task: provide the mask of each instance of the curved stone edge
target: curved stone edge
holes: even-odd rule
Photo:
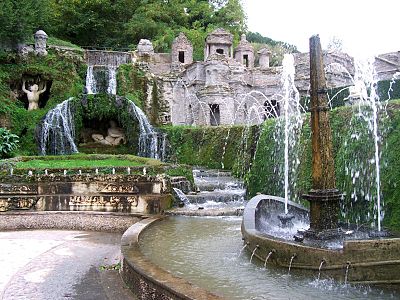
[[[74,230],[96,231],[107,232],[123,232],[133,224],[147,217],[146,215],[138,214],[104,212],[74,211],[44,211],[40,212],[24,211],[14,211],[10,212],[2,212],[0,215],[0,231],[13,230],[36,229],[51,229]]]
[[[254,255],[263,262],[273,248],[274,252],[268,262],[286,268],[290,265],[292,269],[301,269],[311,274],[316,274],[320,270],[323,277],[333,278],[342,282],[350,282],[360,284],[400,284],[400,273],[398,272],[400,265],[400,238],[377,239],[371,240],[353,240],[345,241],[342,249],[336,250],[309,246],[293,241],[285,241],[261,232],[257,229],[255,220],[257,215],[260,211],[259,206],[260,201],[279,201],[283,205],[284,198],[268,195],[258,195],[251,199],[245,209],[241,229],[244,242],[247,246],[247,250],[251,252],[257,247],[257,253]],[[289,201],[289,205],[295,208],[305,210],[299,205]],[[320,269],[321,261],[325,262],[322,269]],[[289,261],[294,256],[293,264]],[[348,277],[346,274],[348,269]]]
[[[121,275],[125,283],[132,291],[132,292],[142,300],[158,299],[162,300],[167,299],[183,299],[188,300],[195,299],[203,300],[225,299],[221,297],[203,289],[183,279],[172,274],[150,262],[140,250],[139,241],[141,233],[148,227],[156,222],[163,220],[166,217],[160,216],[154,216],[141,221],[131,226],[123,235],[121,241],[122,262]]]

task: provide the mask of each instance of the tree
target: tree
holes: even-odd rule
[[[82,46],[107,47],[118,49],[136,46],[141,38],[151,39],[157,51],[169,51],[173,40],[180,32],[190,32],[189,37],[195,45],[201,42],[201,52],[204,42],[205,34],[218,27],[222,27],[232,32],[237,40],[246,27],[245,16],[239,0],[127,0],[46,0],[51,2],[52,12],[52,33],[57,37],[65,39]],[[198,55],[200,50],[195,49]],[[195,41],[190,38],[195,37]]]
[[[48,0],[0,0],[0,40],[3,44],[2,47],[7,47],[16,48],[18,44],[26,41],[29,37],[33,35],[36,30],[41,29],[46,29],[45,26],[49,16],[49,4]]]
[[[298,52],[296,46],[283,42],[274,40],[268,37],[263,37],[260,33],[248,32],[246,35],[248,41],[252,43],[256,52],[267,45],[267,48],[271,51],[271,55],[270,62],[271,66],[276,66],[281,65],[285,53],[294,53]]]

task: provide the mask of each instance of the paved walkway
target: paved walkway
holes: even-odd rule
[[[132,294],[123,283],[117,271],[108,269],[119,262],[120,252],[120,234],[112,233],[88,232],[49,230],[33,230],[31,231],[20,231],[0,232],[0,299],[11,300],[11,299],[28,300],[83,299],[87,300],[94,299],[98,300],[109,299],[117,300],[122,299],[135,299]]]

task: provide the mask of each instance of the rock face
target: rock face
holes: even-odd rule
[[[141,41],[137,47],[136,62],[145,72],[157,82],[157,99],[158,119],[161,124],[186,125],[217,125],[240,124],[258,124],[271,117],[276,117],[279,113],[282,67],[269,67],[270,52],[266,48],[259,50],[259,64],[256,63],[253,47],[243,35],[237,48],[233,51],[233,35],[222,29],[217,29],[206,37],[204,55],[204,61],[193,62],[193,48],[188,39],[181,33],[173,42],[171,54],[161,53],[154,53],[148,42]],[[341,87],[351,85],[350,75],[354,73],[353,59],[344,53],[325,53],[324,58],[327,82],[328,87]],[[306,96],[309,88],[309,70],[308,53],[295,54],[296,73],[295,84],[301,95]],[[154,104],[150,100],[145,102],[151,112]],[[147,91],[149,100],[154,87],[149,86]]]

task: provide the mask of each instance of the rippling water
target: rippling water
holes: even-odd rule
[[[140,241],[142,252],[155,263],[167,270],[200,286],[229,299],[257,300],[264,299],[392,299],[399,299],[400,295],[398,291],[385,290],[363,286],[350,286],[330,280],[317,280],[318,273],[312,278],[305,276],[293,269],[288,276],[288,270],[271,266],[263,267],[263,263],[255,259],[250,263],[250,253],[244,252],[239,256],[242,245],[240,227],[242,218],[236,217],[171,217],[157,223],[144,232]]]

